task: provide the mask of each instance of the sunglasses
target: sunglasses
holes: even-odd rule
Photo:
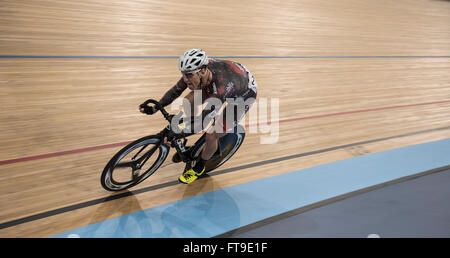
[[[200,69],[196,70],[190,72],[182,73],[183,75],[184,76],[188,79],[192,78],[194,74],[198,73],[200,70]]]

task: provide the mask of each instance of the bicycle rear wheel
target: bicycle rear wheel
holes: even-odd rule
[[[123,148],[116,154],[112,158],[105,167],[101,176],[101,184],[104,189],[110,191],[118,191],[126,189],[136,185],[143,181],[154,173],[161,165],[167,157],[170,148],[166,145],[161,143],[161,140],[158,136],[152,135],[137,140],[129,144]]]

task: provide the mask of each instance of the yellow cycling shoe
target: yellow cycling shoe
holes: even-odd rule
[[[205,167],[203,167],[203,170],[199,173],[195,172],[192,168],[189,170],[183,173],[183,175],[179,177],[178,181],[185,184],[189,184],[196,180],[196,179],[204,173],[205,169]]]

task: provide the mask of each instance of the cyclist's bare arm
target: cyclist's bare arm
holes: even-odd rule
[[[182,78],[170,89],[169,89],[159,101],[160,104],[164,107],[170,104],[181,95],[183,91],[187,88],[187,85],[183,82]],[[145,109],[144,108],[140,106],[139,109],[140,112],[145,113]],[[157,111],[153,106],[153,108],[152,112],[146,114],[152,114],[156,112]]]

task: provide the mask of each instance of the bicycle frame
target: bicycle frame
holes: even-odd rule
[[[181,157],[183,162],[189,164],[193,161],[193,156],[192,158],[188,150],[186,149],[187,137],[188,137],[193,135],[197,133],[186,133],[181,130],[181,133],[177,133],[172,130],[172,122],[173,118],[177,118],[180,120],[180,124],[185,122],[181,117],[183,113],[181,112],[176,115],[171,115],[167,113],[167,112],[161,105],[157,100],[150,99],[143,103],[143,105],[147,105],[149,103],[154,103],[158,110],[160,110],[164,117],[169,123],[161,132],[156,135],[160,137],[160,143],[147,153],[142,156],[141,159],[145,156],[150,156],[153,154],[152,150],[158,148],[160,145],[165,144],[165,138],[167,138],[167,142],[171,144],[167,146],[169,147],[175,148],[177,152]],[[145,147],[135,155],[137,156]],[[143,165],[146,160],[141,164]]]
[[[184,163],[189,164],[194,157],[185,154],[189,154],[189,150],[186,150],[186,146],[187,140],[186,138],[197,133],[184,133],[181,129],[181,133],[177,133],[172,130],[172,122],[173,118],[179,119],[181,125],[185,121],[181,117],[183,113],[181,112],[176,115],[171,115],[167,113],[167,112],[157,100],[150,99],[143,103],[143,105],[147,105],[149,103],[154,103],[158,110],[160,110],[164,117],[170,124],[164,128],[159,134],[161,138],[161,144],[164,144],[164,140],[167,136],[167,142],[171,143],[170,147],[174,147]],[[226,101],[215,114],[219,114],[222,113],[224,109],[227,105]],[[208,128],[215,122],[215,118],[208,122],[208,125],[204,128]],[[182,143],[181,138],[185,139]],[[195,121],[195,119],[191,119],[191,121]],[[192,126],[189,128],[193,128]],[[220,152],[220,145],[219,150]]]

